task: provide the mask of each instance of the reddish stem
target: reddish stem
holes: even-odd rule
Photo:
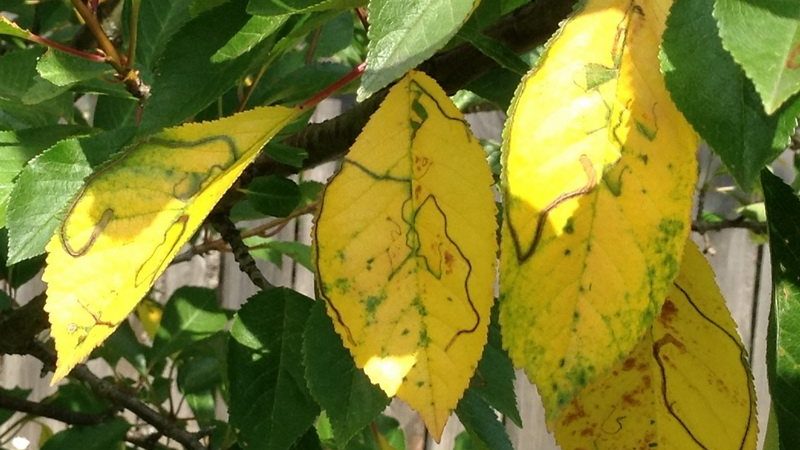
[[[354,9],[357,16],[361,22],[363,27],[365,31],[368,31],[369,27],[368,16],[366,9],[363,7],[359,7]]]
[[[30,33],[29,36],[30,41],[64,52],[83,59],[95,62],[106,62],[108,61],[106,56],[98,53],[90,53],[79,50],[37,35]]]
[[[362,62],[350,72],[315,95],[304,102],[298,107],[301,109],[307,109],[315,106],[323,100],[327,98],[340,89],[352,81],[358,78],[363,74],[366,67],[366,62]]]

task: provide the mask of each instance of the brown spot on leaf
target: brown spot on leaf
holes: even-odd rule
[[[662,308],[661,315],[661,320],[665,325],[669,325],[674,319],[677,314],[678,310],[675,304],[671,300],[667,299],[664,304]]]
[[[785,64],[788,69],[796,69],[800,68],[800,43],[797,43],[792,49],[787,58]]]
[[[562,423],[566,426],[570,425],[574,421],[582,418],[587,416],[581,405],[576,402],[572,403],[573,408],[564,418]]]
[[[630,393],[625,393],[622,398],[623,404],[626,406],[636,406],[640,405],[640,400],[636,399],[635,392],[628,392]]]
[[[636,365],[636,360],[633,358],[629,358],[624,361],[623,366],[623,370],[628,371],[634,369]]]
[[[453,269],[454,256],[448,251],[446,249],[444,253],[445,272],[448,274],[452,273]]]

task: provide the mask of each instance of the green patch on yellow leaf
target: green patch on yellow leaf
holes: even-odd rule
[[[110,335],[134,308],[183,245],[194,233],[217,202],[270,138],[298,114],[299,110],[281,107],[268,107],[253,110],[213,122],[191,124],[166,130],[144,140],[92,175],[71,205],[61,226],[47,245],[49,254],[43,278],[48,284],[46,310],[49,314],[58,357],[53,383],[62,378]]]
[[[680,449],[756,449],[757,429],[755,395],[746,354],[708,263],[695,245],[688,241],[680,273],[669,292],[660,315],[630,356],[616,365],[611,372],[587,386],[561,413],[555,423],[555,435],[562,449]]]
[[[532,381],[537,384],[550,419],[555,416],[583,386],[607,372],[612,365],[629,354],[653,320],[677,271],[689,225],[691,195],[696,175],[695,151],[698,139],[667,95],[656,56],[671,1],[591,0],[562,26],[537,68],[524,79],[511,110],[504,141],[504,196],[506,205],[502,235],[501,276],[501,321],[504,343],[516,365],[524,368]]]
[[[439,438],[446,421],[468,385],[487,338],[495,269],[496,239],[495,206],[491,187],[492,177],[481,147],[457,109],[434,81],[422,73],[412,72],[394,86],[352,147],[340,171],[328,184],[316,226],[316,254],[320,289],[337,330],[360,368],[390,396],[395,394],[419,411],[432,434]]]

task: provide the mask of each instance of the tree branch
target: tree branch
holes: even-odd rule
[[[246,274],[255,285],[262,290],[267,290],[275,287],[268,282],[258,268],[255,261],[249,251],[248,246],[244,243],[241,235],[239,231],[228,215],[223,213],[213,213],[209,217],[209,221],[220,234],[222,238],[230,245],[233,254],[242,272]]]
[[[103,422],[112,417],[113,413],[111,412],[96,414],[89,414],[56,407],[58,406],[42,403],[34,402],[24,399],[11,396],[0,391],[0,408],[49,418],[63,422],[72,425],[95,425]]]
[[[99,378],[94,374],[83,364],[79,364],[72,371],[68,377],[82,381],[88,385],[94,392],[115,404],[128,410],[152,426],[162,434],[182,444],[188,450],[205,450],[205,448],[194,435],[188,432],[181,426],[158,412],[139,400],[134,392],[126,392],[107,380]],[[55,356],[50,349],[37,342],[31,346],[29,353],[41,361],[47,370],[52,370],[55,365]]]

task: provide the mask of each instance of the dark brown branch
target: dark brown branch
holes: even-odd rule
[[[241,234],[227,214],[215,213],[209,217],[209,221],[220,234],[222,238],[230,245],[232,253],[242,272],[246,274],[255,285],[262,290],[274,288],[272,284],[268,282],[258,268],[247,246],[243,241]]]
[[[700,233],[705,233],[713,231],[721,231],[727,229],[746,229],[759,234],[767,234],[767,227],[766,223],[750,220],[743,217],[739,217],[737,218],[711,222],[703,221],[696,221],[692,223],[692,231]]]
[[[34,402],[28,400],[7,395],[0,391],[0,408],[53,419],[72,425],[95,425],[103,422],[107,420],[113,415],[111,412],[98,414],[89,414],[57,407],[49,404]]]
[[[172,448],[161,444],[158,441],[162,435],[159,433],[155,433],[148,435],[143,435],[132,433],[128,433],[125,438],[127,442],[137,447],[147,450],[172,450]]]
[[[72,371],[68,377],[84,382],[97,394],[107,399],[117,406],[127,409],[140,418],[155,428],[159,433],[180,443],[188,450],[206,450],[196,436],[188,432],[181,426],[150,407],[138,399],[135,392],[126,392],[114,384],[93,374],[85,365],[79,364]],[[47,370],[52,370],[55,364],[56,357],[49,348],[39,343],[34,343],[31,347],[29,353],[42,361]]]

